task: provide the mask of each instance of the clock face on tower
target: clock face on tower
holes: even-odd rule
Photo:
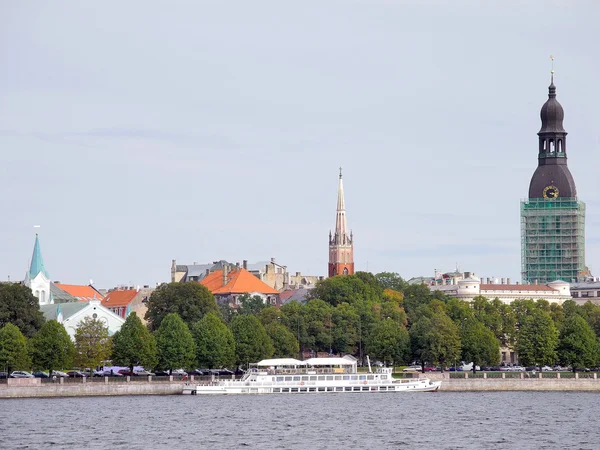
[[[543,197],[546,199],[554,199],[558,198],[559,194],[559,190],[554,186],[546,186],[543,191]]]

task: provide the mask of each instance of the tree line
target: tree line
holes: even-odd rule
[[[25,291],[19,293],[30,305],[11,299],[10,308],[0,307],[0,341],[0,367],[54,370],[75,364],[79,367],[95,367],[102,361],[111,359],[114,365],[160,369],[238,367],[270,357],[300,357],[308,353],[354,354],[362,361],[366,355],[390,365],[416,363],[446,367],[462,360],[477,365],[497,365],[500,361],[500,348],[517,352],[521,364],[542,366],[559,363],[575,369],[600,365],[600,307],[589,302],[578,307],[572,300],[559,305],[542,300],[519,300],[506,304],[497,299],[490,301],[481,296],[467,303],[421,285],[408,285],[397,273],[359,273],[349,276],[337,276],[318,282],[305,303],[291,302],[279,308],[265,305],[259,296],[240,296],[238,307],[218,306],[213,295],[199,283],[171,283],[163,285],[153,292],[147,304],[146,325],[134,314],[130,314],[119,332],[110,338],[93,319],[84,320],[78,329],[73,344],[60,324],[53,321],[43,322],[36,313],[37,299]],[[0,285],[0,301],[9,295]]]

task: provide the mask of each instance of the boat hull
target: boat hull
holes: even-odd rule
[[[239,381],[224,381],[207,384],[187,385],[183,388],[183,393],[195,395],[216,395],[239,394],[304,394],[354,393],[397,392],[437,392],[441,386],[441,381],[434,381],[426,379],[417,379],[415,380],[398,380],[392,383],[381,383],[341,384],[321,385],[305,383],[288,385],[268,383],[255,383]]]

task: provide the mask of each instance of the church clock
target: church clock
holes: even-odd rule
[[[543,197],[546,199],[553,199],[558,198],[559,194],[559,190],[554,186],[550,185],[551,186],[546,186],[543,191]]]

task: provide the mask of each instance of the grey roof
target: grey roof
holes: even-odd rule
[[[51,296],[55,304],[64,303],[77,302],[78,299],[65,291],[61,289],[53,283],[50,283],[50,290]]]
[[[46,320],[57,320],[60,311],[62,312],[63,320],[68,318],[87,306],[90,303],[86,302],[73,302],[67,303],[44,305],[40,305],[40,310],[43,314]]]
[[[184,267],[188,268],[184,271],[186,271],[186,276],[189,277],[200,277],[205,275],[207,269],[210,270],[213,266],[213,264],[205,264],[203,265],[189,265]]]
[[[573,290],[595,289],[600,289],[600,281],[591,281],[587,282],[580,282],[570,283],[570,289]]]
[[[301,302],[305,302],[307,299],[309,293],[312,288],[300,288],[295,290],[294,294],[293,294],[288,298],[286,299],[284,303],[288,303],[292,301]]]

